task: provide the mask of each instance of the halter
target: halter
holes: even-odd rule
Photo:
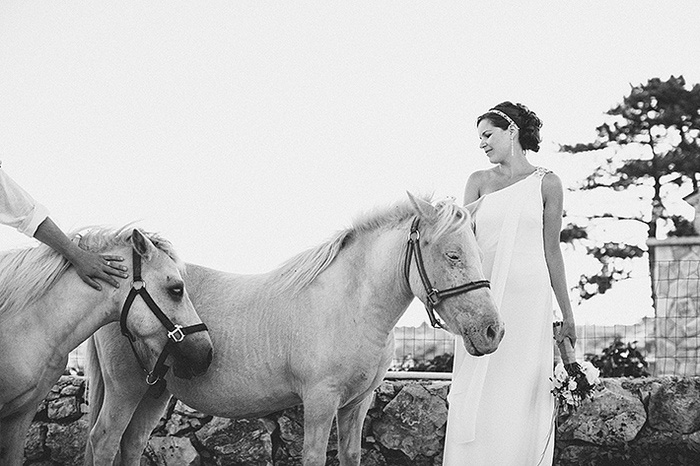
[[[155,389],[156,398],[166,389],[166,382],[163,378],[170,368],[165,362],[174,345],[183,341],[188,334],[209,330],[205,324],[201,323],[185,327],[173,323],[163,312],[155,302],[146,289],[146,283],[141,276],[141,256],[133,249],[133,276],[132,287],[122,307],[120,322],[122,335],[126,336],[139,364],[146,374],[146,383]],[[152,371],[148,371],[138,355],[134,345],[136,339],[126,326],[127,317],[135,297],[140,295],[149,308],[167,330],[168,339]]]
[[[433,328],[446,328],[435,314],[435,309],[442,300],[449,297],[486,287],[490,289],[490,284],[488,280],[480,280],[471,282],[444,290],[439,290],[433,287],[427,275],[423,261],[420,246],[420,234],[418,228],[419,222],[419,218],[415,217],[412,223],[408,241],[404,271],[405,277],[410,289],[409,275],[411,260],[414,255],[419,275],[427,294],[425,306],[431,324]]]

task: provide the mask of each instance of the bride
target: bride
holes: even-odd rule
[[[564,323],[558,339],[569,338],[573,346],[576,340],[574,317],[569,300],[559,239],[563,207],[563,190],[559,177],[547,169],[533,166],[526,158],[526,150],[539,151],[541,119],[523,105],[503,102],[479,117],[477,123],[480,147],[495,166],[491,169],[474,172],[466,183],[464,201],[472,211],[476,237],[482,251],[484,271],[491,282],[493,294],[506,326],[506,332],[498,350],[493,354],[477,358],[467,354],[462,345],[456,344],[453,379],[449,397],[449,410],[443,464],[447,466],[479,465],[520,466],[552,464],[554,444],[553,420],[554,406],[550,379],[553,369],[552,325],[553,321],[552,290],[562,311]]]

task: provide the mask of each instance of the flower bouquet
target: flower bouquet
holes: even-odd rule
[[[571,342],[567,337],[558,345],[563,362],[557,364],[554,370],[553,387],[551,391],[555,398],[556,404],[561,407],[564,413],[569,414],[576,410],[584,399],[589,396],[592,391],[600,382],[599,377],[600,371],[588,361],[578,363],[575,358],[575,353]],[[561,322],[554,323],[555,334],[562,324]]]

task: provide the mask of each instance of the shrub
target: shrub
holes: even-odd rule
[[[642,377],[649,376],[648,368],[648,364],[643,356],[636,346],[636,341],[624,344],[619,336],[599,355],[594,355],[587,359],[596,367],[600,370],[600,377]]]
[[[427,362],[423,362],[416,364],[416,366],[411,369],[412,371],[431,372],[452,372],[453,368],[453,354],[449,353],[445,353],[437,356],[431,360]]]

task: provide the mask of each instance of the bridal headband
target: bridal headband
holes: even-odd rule
[[[513,125],[517,130],[519,130],[519,126],[514,122],[514,120],[505,113],[499,110],[491,108],[488,112],[489,113],[493,113],[498,115],[505,119],[509,124],[509,125]]]

